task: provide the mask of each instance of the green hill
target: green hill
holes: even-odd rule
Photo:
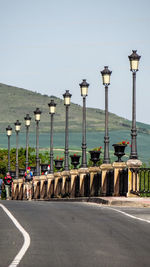
[[[42,112],[41,116],[40,129],[41,132],[49,132],[50,128],[50,117],[47,103],[48,104],[51,98],[53,98],[57,104],[55,117],[54,122],[55,132],[64,132],[65,126],[65,114],[64,101],[61,99],[54,96],[43,95],[32,91],[3,84],[0,84],[0,132],[4,132],[9,123],[14,129],[14,123],[18,118],[22,124],[22,131],[25,131],[24,123],[25,125],[24,117],[28,112],[32,118],[30,130],[31,132],[35,131],[35,124],[33,111],[38,107],[40,108]],[[91,108],[87,108],[87,131],[104,131],[104,124],[105,114],[103,110]],[[77,104],[71,104],[69,111],[69,127],[70,131],[75,132],[82,132],[82,107]],[[131,121],[125,119],[114,114],[110,113],[109,116],[109,130],[130,130],[131,126]],[[150,134],[150,126],[142,123],[137,123],[138,132]]]

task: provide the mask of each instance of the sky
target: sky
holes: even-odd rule
[[[137,121],[150,124],[150,89],[148,76],[150,75],[150,0],[144,0],[79,0],[0,0],[0,7],[1,11],[0,22],[0,83],[6,84],[19,87],[38,92],[43,94],[54,95],[61,98],[65,90],[69,90],[72,95],[72,102],[82,105],[82,99],[80,93],[79,83],[85,78],[90,85],[87,100],[87,107],[105,109],[105,92],[100,72],[107,65],[112,72],[111,79],[111,83],[109,87],[109,111],[125,118],[132,119],[132,75],[130,68],[128,56],[135,50],[141,57],[137,74],[136,85],[137,101],[136,105],[137,111]]]

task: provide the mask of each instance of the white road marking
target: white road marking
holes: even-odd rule
[[[104,206],[100,204],[94,203],[90,202],[92,203],[88,202],[89,203],[83,203],[86,204],[93,206],[100,207],[103,209],[108,209],[113,210],[124,215],[133,219],[134,219],[148,223],[150,223],[150,220],[145,219],[138,217],[135,216],[120,210],[110,207]]]
[[[0,204],[0,206],[6,213],[10,218],[14,224],[22,234],[24,238],[24,242],[22,247],[19,252],[9,266],[10,267],[16,267],[20,262],[23,257],[28,249],[30,245],[30,237],[28,233],[26,231],[15,218],[7,208],[2,204]]]
[[[133,219],[134,219],[148,223],[150,223],[150,221],[139,217],[137,217],[128,213],[122,211],[114,208],[108,207],[106,208],[113,210],[122,214]]]

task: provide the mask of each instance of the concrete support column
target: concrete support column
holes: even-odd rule
[[[50,198],[51,196],[51,189],[50,191],[52,182],[54,179],[54,174],[48,174],[47,177],[47,197]]]
[[[54,196],[57,197],[58,195],[58,183],[59,179],[63,176],[61,176],[61,172],[58,172],[54,173]]]
[[[71,171],[70,169],[71,183],[71,190],[70,197],[73,197],[71,198],[75,197],[75,179],[78,174],[78,170],[76,169],[72,169]]]
[[[18,179],[14,179],[16,180],[13,180],[13,189],[12,196],[14,200],[15,198],[16,189],[18,184]]]
[[[101,181],[101,194],[102,196],[106,196],[107,190],[107,178],[106,180],[107,175],[107,171],[111,170],[112,169],[112,165],[110,164],[103,164],[100,166],[101,172],[102,170]]]
[[[39,181],[39,176],[35,176],[33,179],[34,183],[34,198],[38,197],[36,195],[37,189],[37,185]]]
[[[138,172],[137,172],[140,167],[141,167],[142,163],[140,160],[134,159],[136,160],[132,159],[130,159],[127,161],[128,173],[128,191],[127,196],[130,197],[131,197],[136,195],[132,193],[134,192],[135,193],[139,191],[139,177]],[[131,172],[131,169],[136,170],[133,172]]]
[[[89,169],[87,168],[81,168],[77,170],[79,171],[78,172],[80,177],[80,196],[84,196],[84,176],[89,173]]]
[[[114,191],[113,196],[117,196],[121,195],[119,193],[119,172],[124,169],[125,169],[127,165],[126,164],[125,162],[114,162],[112,165],[114,169]]]
[[[70,171],[63,171],[62,174],[62,194],[65,194],[65,189],[66,177],[67,179],[70,175]]]
[[[93,185],[94,175],[98,173],[99,171],[100,173],[100,167],[95,166],[93,167],[89,167],[90,179],[90,196],[94,196],[94,190]]]
[[[23,184],[23,178],[21,179],[20,177],[18,180],[18,196],[20,201],[23,197],[23,187],[22,189]],[[22,193],[21,191],[22,190]]]
[[[42,200],[44,196],[43,195],[43,186],[45,181],[47,181],[47,176],[46,175],[42,175],[39,177],[40,185],[40,197]]]

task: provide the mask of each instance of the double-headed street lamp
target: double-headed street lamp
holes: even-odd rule
[[[21,126],[21,124],[18,119],[14,124],[15,124],[16,138],[16,179],[18,179],[19,175],[18,160],[18,148],[19,134]]]
[[[36,124],[36,175],[39,176],[40,174],[40,167],[39,152],[39,124],[41,113],[42,113],[39,108],[36,108],[36,110],[34,112]]]
[[[88,94],[88,89],[89,85],[84,78],[83,81],[80,85],[81,93],[82,98],[83,96],[83,114],[82,131],[82,163],[81,167],[84,168],[88,167],[87,166],[87,162],[86,149],[87,148],[86,143],[86,97]]]
[[[109,140],[108,123],[108,87],[110,83],[110,77],[112,72],[108,69],[108,66],[105,66],[103,71],[101,71],[103,84],[105,87],[105,128],[104,145],[104,158],[103,163],[108,164],[110,163],[109,150]]]
[[[29,140],[29,129],[31,121],[31,118],[28,113],[27,115],[26,113],[26,117],[24,117],[25,121],[26,131],[26,170],[27,172],[28,164],[28,154]]]
[[[56,107],[56,102],[55,104],[54,100],[50,100],[52,101],[48,104],[49,108],[49,114],[51,115],[50,130],[50,168],[49,173],[53,174],[53,117],[55,113]]]
[[[8,125],[8,127],[6,129],[7,134],[8,138],[8,172],[10,172],[10,137],[12,133],[12,129],[10,125]]]
[[[67,172],[69,169],[69,158],[68,143],[68,113],[70,104],[71,96],[72,96],[69,92],[69,90],[66,90],[65,94],[63,94],[64,100],[64,104],[66,107],[66,120],[65,124],[66,122],[65,129],[65,159],[64,164],[64,168]]]
[[[138,159],[137,148],[136,138],[137,134],[136,123],[136,73],[138,70],[139,61],[141,57],[137,53],[136,54],[137,50],[132,50],[133,53],[129,56],[128,56],[130,63],[130,70],[132,71],[133,75],[133,84],[132,101],[132,121],[131,138],[131,148],[130,159]]]

